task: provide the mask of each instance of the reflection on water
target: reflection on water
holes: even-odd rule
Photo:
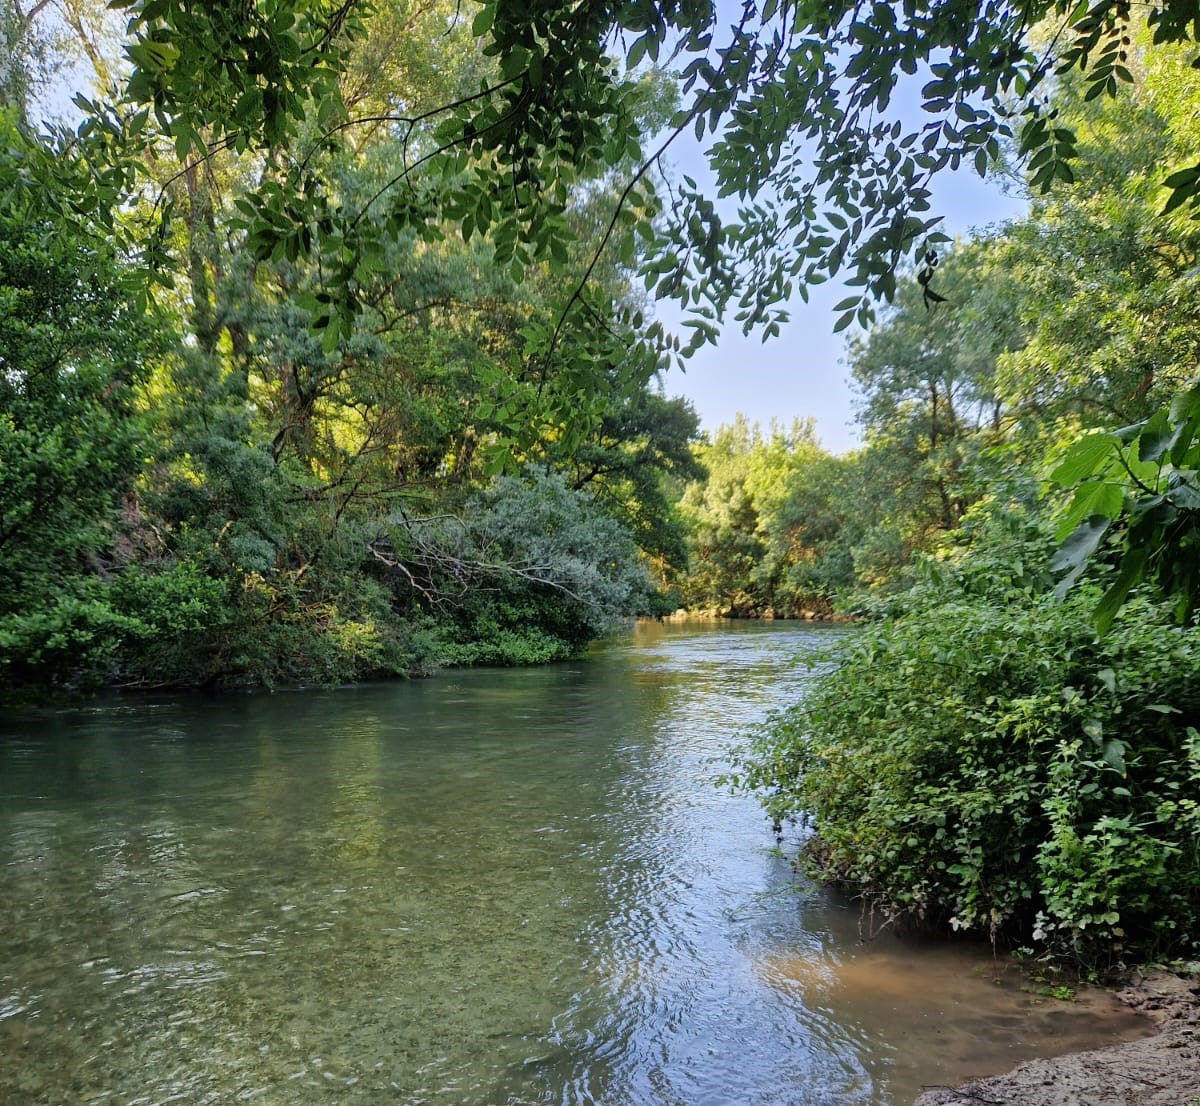
[[[793,895],[755,803],[712,786],[731,735],[800,691],[807,672],[792,659],[835,642],[841,631],[814,625],[649,625],[583,663],[535,670],[452,673],[426,682],[315,692],[110,704],[13,716],[0,729],[0,1103],[147,1106],[159,1103],[365,1104],[681,1106],[907,1104],[922,1085],[1001,1069],[1053,1042],[1050,1052],[1141,1030],[1100,996],[1079,1004],[1035,1003],[983,952],[859,942],[856,913],[811,890]]]

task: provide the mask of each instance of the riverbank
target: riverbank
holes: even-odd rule
[[[1158,1023],[1157,1035],[1104,1048],[1023,1063],[1006,1075],[983,1079],[957,1088],[934,1088],[921,1095],[913,1106],[1151,1106],[1200,1106],[1200,977],[1160,971],[1135,978],[1115,993],[1124,1003]]]

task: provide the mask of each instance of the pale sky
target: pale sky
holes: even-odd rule
[[[836,316],[831,307],[850,293],[840,282],[814,287],[807,305],[797,295],[789,305],[790,321],[779,337],[764,344],[758,336],[743,337],[738,323],[728,324],[716,347],[706,346],[692,358],[684,373],[674,368],[663,376],[667,395],[684,395],[692,401],[706,431],[731,422],[738,411],[765,427],[774,419],[786,427],[796,418],[813,417],[820,442],[829,452],[842,453],[859,445],[858,427],[854,423],[854,399],[843,359],[849,331],[832,334]],[[1027,207],[1024,197],[1005,195],[997,177],[983,181],[966,163],[960,171],[937,174],[930,185],[932,194],[930,215],[944,216],[940,229],[953,237],[968,237],[972,231],[1016,216]],[[672,146],[664,168],[673,176],[687,174],[704,186],[714,183],[700,144],[687,133]],[[929,77],[921,71],[913,77],[901,76],[892,94],[892,112],[912,128],[930,120],[921,107],[921,87]],[[675,304],[657,304],[657,315],[669,328],[682,317]],[[726,22],[735,22],[735,0],[717,0]]]
[[[732,420],[738,411],[765,427],[773,419],[788,427],[794,418],[814,417],[819,442],[830,452],[843,453],[859,444],[847,367],[843,362],[847,333],[832,334],[836,316],[831,307],[848,294],[839,283],[814,287],[807,305],[796,296],[789,307],[791,319],[778,338],[763,343],[758,336],[744,337],[737,323],[727,325],[716,347],[706,346],[690,360],[685,372],[673,369],[663,376],[666,394],[689,397],[700,416],[702,428],[711,431]],[[933,214],[944,215],[943,230],[955,237],[968,236],[970,231],[1017,215],[1026,205],[1022,198],[1004,195],[997,183],[984,181],[966,168],[933,181]],[[681,316],[673,304],[658,304],[657,314],[667,325]],[[695,177],[694,165],[684,170]]]

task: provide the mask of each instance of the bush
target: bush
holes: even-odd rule
[[[401,591],[413,596],[413,581],[440,625],[439,658],[449,665],[489,664],[518,665],[541,663],[577,656],[589,643],[635,615],[650,613],[653,587],[628,529],[605,513],[586,490],[571,489],[561,476],[532,468],[522,478],[501,477],[465,502],[462,518],[443,514],[426,525],[396,525],[389,541],[399,568],[391,577]]]
[[[1200,629],[1175,625],[1164,611],[1143,599],[1131,603],[1109,635],[1099,639],[1089,619],[1099,591],[1087,587],[1065,604],[1046,594],[1011,588],[999,596],[958,594],[857,635],[801,702],[771,719],[756,737],[743,765],[742,782],[761,791],[775,821],[794,820],[809,829],[802,860],[818,878],[848,885],[893,918],[990,935],[1092,966],[1114,959],[1184,953],[1196,948],[1200,916]]]

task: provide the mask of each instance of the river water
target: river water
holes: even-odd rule
[[[0,722],[0,1102],[8,1106],[150,1106],[156,1104],[523,1106],[906,1106],[922,1087],[1002,1070],[1023,1058],[1139,1035],[1147,1029],[1100,994],[1067,1004],[1033,995],[986,948],[908,945],[886,935],[864,943],[857,909],[795,883],[755,802],[714,786],[736,733],[801,692],[809,671],[794,660],[836,643],[843,630],[809,624],[646,625],[581,662],[536,669],[447,672],[431,680],[340,689],[100,703],[11,714]]]

